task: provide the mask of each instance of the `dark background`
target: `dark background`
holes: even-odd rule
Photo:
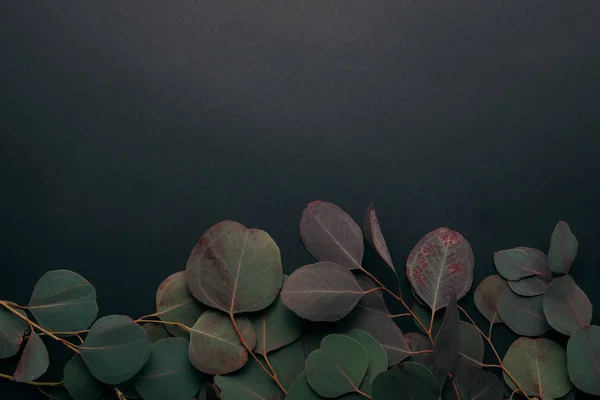
[[[280,245],[286,272],[313,261],[299,241],[298,224],[302,208],[315,198],[335,202],[360,221],[369,202],[374,201],[395,263],[402,266],[413,245],[427,232],[443,225],[458,230],[472,243],[476,258],[475,284],[493,272],[492,252],[521,244],[547,250],[551,231],[560,218],[568,221],[581,244],[572,275],[596,304],[600,304],[598,243],[600,239],[600,4],[596,1],[416,1],[141,1],[140,2],[2,1],[0,15],[0,298],[26,304],[36,280],[49,269],[65,268],[80,272],[96,286],[102,315],[116,313],[140,316],[154,311],[154,292],[164,277],[183,268],[190,250],[204,230],[223,218],[268,231]],[[0,398],[38,398],[37,392],[23,385],[0,382]],[[495,331],[502,354],[514,338],[504,326]],[[44,378],[60,377],[64,355],[52,356],[55,369]],[[366,260],[384,271],[375,255],[367,253]],[[10,372],[10,362],[2,362],[0,371]]]

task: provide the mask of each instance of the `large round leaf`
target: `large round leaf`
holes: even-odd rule
[[[217,376],[213,379],[220,391],[222,400],[248,400],[252,399],[261,400],[281,400],[282,394],[280,390],[273,380],[268,377],[256,363],[253,359],[245,365],[242,369],[232,374],[221,376]]]
[[[46,329],[57,332],[68,332],[84,330],[88,328],[96,318],[98,313],[98,307],[96,301],[96,290],[85,278],[69,270],[54,270],[46,273],[39,279],[35,286],[27,308],[35,317],[39,325]]]
[[[373,247],[394,273],[397,275],[397,273],[394,266],[384,237],[375,211],[373,204],[370,204],[366,212],[364,224],[365,236],[370,245]]]
[[[519,335],[528,336],[538,336],[543,334],[550,329],[544,314],[542,296],[530,297],[524,297],[516,295],[511,291],[507,289],[500,297],[498,304],[498,312],[504,323],[512,330]]]
[[[319,261],[327,261],[338,264],[350,269],[361,269],[361,265],[364,251],[363,235],[359,227],[351,217],[340,208],[334,204],[322,201],[312,201],[303,211],[300,223],[300,236],[308,251]]]
[[[440,228],[425,235],[416,245],[408,257],[406,265],[407,276],[417,295],[427,303],[432,310],[436,311],[445,307],[448,303],[453,292],[458,299],[464,297],[471,287],[473,278],[474,258],[470,244],[460,233],[446,228]]]
[[[375,377],[380,373],[387,370],[388,366],[388,361],[387,354],[381,345],[368,333],[362,330],[355,329],[346,334],[360,343],[366,351],[368,356],[369,361],[367,371],[364,380],[372,384]]]
[[[71,358],[64,368],[64,386],[74,400],[97,400],[102,398],[107,388],[92,376],[80,355],[76,355]]]
[[[306,373],[303,371],[294,381],[290,387],[287,394],[285,400],[318,400],[322,399],[310,386],[306,378]]]
[[[579,329],[572,334],[567,344],[568,371],[571,380],[579,390],[595,395],[600,395],[600,327],[596,326],[590,326]]]
[[[567,371],[567,359],[565,351],[556,343],[547,339],[532,339],[521,337],[511,344],[503,360],[505,367],[529,395],[545,398],[558,398],[567,394],[572,386]],[[514,390],[516,387],[510,378],[504,373],[504,381]]]
[[[199,391],[202,385],[203,379],[199,373],[190,362],[188,355],[188,341],[180,338],[172,338],[162,340],[152,345],[149,359],[135,379],[135,388],[144,400],[160,400],[164,399],[177,400],[189,400]]]
[[[31,332],[30,336],[28,340],[16,369],[13,375],[13,379],[18,382],[29,382],[35,380],[45,373],[49,365],[49,360],[47,348],[42,340],[35,332]]]
[[[420,364],[412,362],[404,362],[396,367],[378,375],[375,379],[373,385],[373,400],[412,400],[416,399],[423,400],[438,400],[440,395],[440,390],[439,383],[433,375],[427,368]]]
[[[593,310],[590,300],[580,287],[576,284],[571,276],[566,276],[556,279],[551,283],[543,297],[543,306],[545,315],[548,322],[552,328],[565,335],[571,335],[574,331],[591,323]]]
[[[248,353],[240,342],[240,339],[229,317],[225,314],[212,310],[206,310],[198,320],[191,330],[189,350],[189,357],[193,365],[202,372],[213,375],[230,373],[239,369],[245,365],[248,359]],[[252,349],[256,343],[256,334],[249,320],[245,317],[236,318],[236,324],[248,346]]]
[[[568,224],[561,220],[554,229],[551,239],[550,248],[548,253],[549,265],[553,272],[566,274],[570,271],[571,266],[575,259],[578,251],[578,240],[572,232]]]
[[[118,315],[110,315],[100,319],[93,324],[83,344],[79,347],[80,353],[85,363],[94,377],[102,382],[113,385],[126,381],[138,373],[149,358],[151,344],[144,329],[133,321],[130,317]]]
[[[366,373],[369,363],[367,354],[363,346],[356,340],[344,335],[333,334],[325,337],[321,343],[321,348],[311,353],[306,361],[306,376],[311,387],[320,395],[327,398],[337,397],[347,393],[358,392],[361,383]]]
[[[499,297],[509,288],[506,282],[500,275],[492,275],[485,278],[477,287],[474,294],[474,301],[477,308],[482,315],[491,323],[502,322],[497,312]]]
[[[329,262],[320,262],[315,264],[306,265],[294,271],[284,284],[281,294],[281,299],[286,306],[300,317],[312,321],[336,321],[347,315],[356,305],[365,292],[359,285],[351,272],[345,267]]]
[[[21,346],[25,332],[29,329],[28,324],[22,319],[5,309],[0,307],[0,359],[7,358],[17,354]],[[17,311],[24,316],[26,316],[23,311]]]
[[[195,300],[189,291],[186,280],[185,271],[180,271],[166,278],[160,285],[156,294],[156,314],[161,320],[169,322],[176,322],[189,327],[193,326],[204,310],[206,309]],[[166,328],[172,335],[184,338],[189,338],[189,332],[179,327],[171,325],[165,325]]]
[[[266,232],[256,229],[249,229],[235,221],[224,221],[208,229],[193,249],[188,260],[186,270],[188,286],[194,297],[206,305],[230,313],[235,313],[259,311],[267,307],[275,300],[281,288],[283,278],[280,251],[273,239]]]

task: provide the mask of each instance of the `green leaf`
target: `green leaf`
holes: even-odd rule
[[[439,368],[446,371],[450,371],[454,365],[457,356],[459,340],[459,317],[456,296],[452,294],[448,303],[442,324],[436,336],[433,351],[433,360],[435,365]]]
[[[100,381],[112,385],[118,384],[127,380],[136,375],[149,358],[151,344],[144,329],[127,316],[111,315],[100,319],[93,324],[85,340],[79,348],[82,358],[93,376]]]
[[[571,380],[578,389],[589,394],[596,395],[600,395],[600,327],[593,325],[579,329],[572,334],[567,344],[568,371]]]
[[[18,382],[31,382],[38,378],[45,373],[48,368],[49,364],[48,352],[44,343],[40,337],[36,333],[32,331],[20,359],[16,369],[13,375],[13,379]]]
[[[551,283],[543,297],[543,307],[546,318],[552,328],[565,335],[570,335],[576,330],[590,324],[592,319],[593,309],[590,300],[580,287],[576,284],[571,276],[565,276],[556,279]]]
[[[508,285],[511,290],[515,293],[519,295],[528,297],[541,295],[544,294],[548,287],[552,281],[551,278],[535,275],[516,281],[508,281]]]
[[[503,391],[503,385],[493,373],[485,371],[477,367],[463,364],[457,366],[453,373],[453,380],[459,393],[461,400],[470,400],[474,399],[481,400],[501,400],[504,398]],[[442,398],[444,400],[456,400],[456,395],[451,381],[448,381],[444,387]]]
[[[447,306],[453,292],[458,299],[464,297],[471,287],[473,278],[474,258],[470,244],[460,233],[446,228],[440,228],[425,235],[416,245],[409,255],[406,265],[406,272],[410,283],[419,297],[425,301],[434,312]]]
[[[167,330],[163,324],[157,323],[146,323],[142,325],[151,343],[154,343],[160,340],[173,337]]]
[[[461,356],[458,360],[462,365],[464,363],[478,366],[478,364],[466,358],[467,357],[479,363],[483,361],[485,346],[481,334],[473,324],[463,321],[459,321],[459,336],[458,351]]]
[[[241,370],[229,375],[221,375],[215,376],[214,381],[221,392],[221,400],[249,400],[253,399],[264,400],[278,400],[282,397],[282,393],[273,380],[268,377],[256,363],[253,359],[245,365]]]
[[[497,323],[502,321],[497,312],[499,299],[500,297],[508,288],[507,282],[499,275],[492,275],[485,278],[477,287],[474,294],[474,302],[479,312],[491,323]]]
[[[18,353],[19,350],[23,341],[24,334],[28,331],[29,327],[26,322],[9,311],[0,307],[0,359],[11,357]],[[19,313],[26,317],[25,311],[18,310]]]
[[[281,294],[281,299],[286,306],[300,317],[315,322],[328,321],[326,322],[338,321],[352,311],[365,292],[359,285],[351,272],[345,267],[329,262],[320,262],[301,267],[292,273],[283,286]]]
[[[523,337],[512,343],[503,359],[506,368],[528,394],[544,398],[556,398],[566,395],[572,387],[567,371],[567,359],[565,351],[556,343],[547,339],[531,339]],[[508,386],[514,390],[516,387],[510,378],[504,373],[504,379]]]
[[[318,400],[322,399],[310,386],[306,378],[306,374],[303,370],[303,372],[299,374],[290,387],[286,396],[285,400]]]
[[[578,240],[572,232],[568,224],[561,220],[556,226],[553,232],[551,239],[550,248],[548,253],[549,265],[551,270],[556,273],[568,274],[569,271],[576,257],[578,250]]]
[[[136,379],[135,375],[134,377],[128,380],[117,385],[116,386],[124,395],[128,400],[131,399],[141,399],[141,397],[135,388],[135,377]]]
[[[367,371],[369,363],[368,356],[363,346],[357,341],[347,336],[336,334],[326,336],[321,343],[321,348],[311,353],[306,361],[306,374],[308,382],[315,392],[324,397],[331,398],[358,391],[361,383]]]
[[[76,355],[69,360],[63,371],[64,375],[64,386],[74,400],[97,400],[102,398],[106,389],[104,385],[93,377],[80,355]]]
[[[439,383],[441,388],[447,377],[446,371],[442,370],[434,365],[432,352],[427,353],[415,354],[411,355],[412,361],[424,365],[434,376]],[[430,340],[425,336],[423,334],[411,332],[404,335],[407,344],[411,352],[420,352],[424,350],[432,350],[433,347]]]
[[[431,312],[426,305],[423,305],[418,302],[414,302],[412,307],[412,311],[422,324],[428,329],[431,319]],[[442,324],[443,318],[443,313],[437,312],[434,317],[431,335],[436,336]],[[415,319],[415,324],[421,332],[425,333],[425,332],[419,323]]]
[[[494,263],[498,272],[504,279],[516,281],[529,276],[537,275],[537,272],[528,254],[525,250],[518,248],[503,250],[494,253]]]
[[[298,341],[279,349],[269,354],[268,358],[283,387],[287,389],[305,368],[305,362],[308,356],[304,343],[300,339]]]
[[[179,323],[189,327],[193,326],[197,320],[204,311],[205,307],[198,303],[193,297],[189,291],[187,285],[185,271],[180,271],[170,276],[163,281],[159,287],[156,294],[156,314],[162,321]],[[174,336],[189,339],[189,332],[179,327],[171,325],[166,325],[166,329]]]
[[[203,373],[214,375],[231,373],[243,367],[248,359],[248,354],[242,344],[228,315],[212,310],[206,310],[198,320],[191,330],[189,352],[189,357],[193,365]],[[246,342],[251,349],[256,345],[256,334],[249,320],[245,317],[236,318],[236,323]]]
[[[268,233],[257,229],[249,229],[235,221],[224,221],[208,229],[193,249],[187,263],[186,271],[188,286],[194,297],[207,306],[229,313],[236,313],[260,311],[270,305],[278,295],[283,281],[281,258],[279,249]]]
[[[300,222],[300,236],[306,248],[317,261],[324,262],[331,262],[345,267],[349,269],[360,269],[364,252],[363,236],[359,227],[351,217],[340,208],[334,204],[322,201],[312,201],[303,211]]]
[[[179,338],[168,338],[160,341],[152,345],[149,359],[137,376],[134,383],[136,390],[144,400],[160,400],[164,399],[177,400],[188,400],[198,393],[203,383],[203,378],[189,361],[188,354],[189,341]]]
[[[440,393],[439,383],[433,375],[427,368],[420,364],[412,362],[403,362],[396,367],[380,374],[375,379],[373,385],[373,400],[438,400]]]
[[[364,381],[372,384],[373,380],[378,374],[387,370],[388,364],[387,354],[381,345],[368,333],[362,330],[355,329],[346,334],[360,343],[367,352],[368,360],[368,367],[364,379]]]
[[[528,336],[538,336],[543,334],[550,329],[545,317],[543,307],[543,296],[529,297],[522,297],[515,294],[511,291],[507,289],[500,297],[498,305],[498,312],[504,323],[512,330],[519,335]]]
[[[377,217],[373,204],[370,204],[366,212],[364,223],[364,229],[366,238],[369,243],[386,263],[395,274],[398,275],[392,261],[391,257]]]
[[[272,305],[258,313],[250,315],[250,319],[256,332],[257,340],[255,352],[259,354],[265,354],[294,342],[301,334],[305,324],[304,320],[300,318],[293,312],[286,307],[279,296]],[[284,276],[284,282],[288,279]]]
[[[84,330],[88,328],[96,318],[98,313],[98,307],[96,301],[96,292],[94,288],[85,278],[69,270],[54,270],[46,273],[39,279],[35,286],[27,308],[35,317],[39,325],[48,330],[56,332],[70,332]]]

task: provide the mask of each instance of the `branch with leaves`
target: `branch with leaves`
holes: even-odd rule
[[[444,227],[425,234],[407,257],[406,272],[413,299],[410,307],[402,294],[398,268],[394,265],[373,206],[368,207],[362,231],[350,216],[334,204],[316,200],[305,207],[300,222],[300,239],[317,262],[297,269],[289,276],[284,275],[278,246],[266,232],[227,220],[208,229],[191,251],[185,270],[172,274],[161,283],[156,294],[156,312],[136,319],[121,315],[98,316],[95,288],[84,278],[71,270],[50,271],[39,278],[27,306],[0,300],[0,358],[21,357],[14,374],[0,374],[0,378],[37,386],[49,398],[83,400],[119,399],[172,400],[206,399],[210,396],[230,400],[257,398],[269,400],[351,399],[400,400],[454,400],[553,399],[575,395],[577,390],[600,396],[600,328],[591,325],[592,304],[568,273],[578,251],[577,240],[566,223],[560,222],[552,233],[548,254],[525,246],[496,252],[493,261],[499,274],[485,278],[474,291],[475,306],[490,324],[482,330],[458,302],[471,291],[475,261],[470,244],[460,233]],[[56,340],[73,352],[60,382],[39,381],[50,365],[44,340]],[[365,238],[386,263],[399,284],[397,292],[385,286],[363,263]],[[520,336],[502,358],[492,342],[493,326],[502,322]],[[570,337],[566,350],[547,338],[532,339],[552,329]],[[415,322],[416,331],[403,333],[393,319],[408,317]],[[390,314],[384,293],[406,309],[401,314]],[[490,348],[497,363],[484,363],[485,348]],[[503,382],[493,372],[501,372]]]

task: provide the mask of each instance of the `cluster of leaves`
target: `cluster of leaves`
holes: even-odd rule
[[[303,243],[318,262],[298,268],[289,276],[284,276],[279,249],[268,233],[227,220],[208,229],[192,250],[185,269],[163,280],[156,294],[156,312],[135,320],[118,314],[98,318],[95,288],[84,278],[69,270],[50,271],[40,278],[26,307],[0,299],[0,358],[21,357],[14,374],[1,377],[37,386],[54,399],[94,400],[107,399],[180,400],[205,399],[212,395],[225,400],[263,399],[268,400],[356,399],[397,400],[501,400],[507,397],[546,400],[575,395],[572,385],[585,392],[600,395],[600,372],[596,363],[600,356],[600,328],[591,325],[592,305],[568,273],[577,252],[577,241],[566,223],[560,222],[553,233],[548,256],[538,250],[523,247],[497,252],[493,258],[499,274],[484,279],[475,291],[476,308],[491,322],[488,334],[484,333],[458,303],[473,287],[474,256],[468,241],[459,233],[447,228],[436,229],[420,239],[406,260],[406,273],[415,302],[410,307],[399,293],[387,288],[362,265],[365,237],[398,279],[399,273],[392,260],[373,207],[367,208],[363,232],[350,216],[334,204],[318,201],[310,203],[301,215],[300,232]],[[37,382],[50,365],[43,337],[59,341],[75,353],[64,369],[63,382]],[[522,337],[514,342],[502,360],[491,341],[493,325],[502,322]],[[566,351],[549,339],[529,339],[552,329],[570,336]],[[404,334],[393,319],[411,317],[419,331]],[[405,307],[407,313],[392,315],[383,294]],[[485,342],[496,356],[499,364],[483,364]],[[506,386],[487,369],[501,369]]]

